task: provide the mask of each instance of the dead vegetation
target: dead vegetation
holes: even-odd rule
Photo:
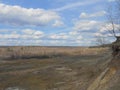
[[[107,48],[89,48],[73,47],[66,47],[68,48],[64,47],[34,47],[30,46],[28,47],[0,47],[0,59],[24,59],[39,58],[37,59],[56,57],[65,56],[69,55],[68,56],[80,55],[84,55],[88,54],[86,55],[92,55],[90,54],[95,55],[100,53],[101,51],[101,53]]]
[[[119,58],[115,58],[111,61],[112,56],[111,55],[111,51],[107,48],[80,48],[76,47],[72,48],[66,47],[19,47],[1,47],[0,49],[1,53],[0,66],[0,90],[119,90],[120,88],[119,84],[120,80],[120,65],[119,67],[120,62]],[[17,58],[13,58],[6,59],[7,54],[8,56],[12,54],[12,53],[16,53],[13,55]],[[46,55],[50,57],[40,58]],[[28,56],[24,58],[23,57],[23,56]]]
[[[1,57],[5,57],[6,54],[11,55],[13,51],[14,52],[18,52],[17,54],[22,56],[23,55],[29,55],[27,56],[35,55],[33,56],[39,55],[41,56],[45,54],[46,55],[51,56],[48,58],[43,58],[37,59],[39,58],[23,59],[15,59],[7,60],[1,59],[0,64],[0,90],[16,90],[14,89],[23,90],[87,90],[87,88],[93,81],[106,67],[108,62],[107,60],[109,59],[109,55],[105,56],[108,51],[108,49],[106,48],[81,48],[77,47],[71,48],[58,47],[60,48],[54,47],[3,47],[5,48],[0,48]],[[52,56],[56,54],[59,56],[55,57],[54,57]]]

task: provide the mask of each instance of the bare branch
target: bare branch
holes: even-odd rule
[[[110,29],[111,27],[110,31],[108,28],[109,33],[112,34],[115,38],[119,35],[117,34],[120,33],[120,0],[116,0],[116,4],[114,4],[108,8],[108,14],[107,14],[109,25],[110,23]]]

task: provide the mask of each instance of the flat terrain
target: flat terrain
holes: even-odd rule
[[[1,53],[0,56],[0,90],[87,90],[88,86],[92,83],[95,78],[100,75],[100,74],[107,66],[108,61],[109,63],[110,56],[108,52],[109,50],[106,48],[84,48],[76,47],[72,48],[60,47],[62,48],[54,47],[1,47],[0,49]]]

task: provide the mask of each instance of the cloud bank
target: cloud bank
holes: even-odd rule
[[[51,23],[54,23],[52,24],[56,23],[56,19],[58,22],[61,18],[56,12],[48,10],[41,9],[25,8],[18,6],[13,6],[0,3],[0,23],[3,24],[13,25],[20,26],[18,25],[22,26],[26,26],[24,25],[29,26],[40,26],[47,25]]]

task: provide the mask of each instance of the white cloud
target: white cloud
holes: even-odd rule
[[[48,42],[47,40],[47,45],[50,46],[50,45],[55,46],[63,46],[67,43],[66,42],[65,40],[49,40]],[[44,41],[44,43],[45,43],[45,42]],[[49,44],[48,45],[48,43],[49,43]]]
[[[23,33],[29,35],[41,35],[45,34],[41,31],[29,29],[26,29],[22,30]]]
[[[36,30],[29,29],[25,29],[21,31],[25,34],[32,35],[35,31]]]
[[[64,33],[59,33],[61,34],[53,34],[49,36],[49,38],[54,39],[68,39],[69,36],[68,35]]]
[[[0,2],[0,23],[4,24],[15,25],[29,25],[38,26],[47,25],[51,22],[53,22],[53,24],[56,20],[60,20],[61,18],[56,12],[48,10],[41,9],[37,9],[29,8],[29,9],[18,6],[14,6],[2,4]]]
[[[3,39],[17,39],[21,36],[19,34],[15,34],[14,32],[14,34],[12,33],[10,34],[0,34],[0,38]]]
[[[79,20],[81,21],[78,20],[75,24],[73,28],[75,30],[90,30],[94,29],[99,28],[100,24],[100,22],[92,20],[88,21],[89,20],[81,20],[83,21]]]
[[[41,31],[37,31],[33,34],[38,36],[40,35],[42,35],[45,34]]]
[[[115,0],[108,0],[108,2],[113,2],[117,0]]]
[[[29,38],[34,39],[38,39],[44,36],[44,33],[42,31],[36,30],[26,29],[21,31],[24,32],[22,36],[21,37],[21,38],[28,39]]]
[[[94,36],[98,37],[102,37],[110,39],[108,38],[110,37],[114,37],[113,34],[109,33],[110,32],[106,33],[96,32],[98,33],[94,33]],[[120,33],[117,33],[117,35],[120,35]]]
[[[53,27],[57,27],[64,26],[64,23],[60,21],[56,20],[54,24],[53,23]]]
[[[99,31],[102,32],[100,33],[105,32],[112,31],[113,29],[113,27],[111,23],[106,23],[103,27],[102,25]],[[120,25],[114,24],[114,28],[117,33],[118,31],[118,30],[120,27]]]
[[[79,35],[79,36],[76,37],[76,40],[82,40],[83,38],[83,37]]]
[[[94,36],[107,37],[107,38],[110,37],[114,37],[113,31],[113,27],[111,23],[107,23],[103,25],[98,29],[98,32],[94,34]],[[118,36],[120,36],[119,29],[118,31],[119,25],[115,24],[114,26],[115,34]]]
[[[5,32],[5,34],[0,34],[0,40],[2,44],[0,44],[1,45],[54,45],[59,46],[63,45],[62,46],[66,45],[70,46],[74,45],[78,46],[76,45],[85,45],[87,46],[91,44],[89,43],[88,45],[88,41],[85,41],[87,34],[84,38],[83,35],[84,34],[82,34],[78,31],[74,30],[69,32],[64,33],[60,33],[52,34],[45,33],[39,30],[25,29],[23,30],[12,30],[12,32],[8,31],[10,32]],[[89,38],[86,40],[90,39],[89,41],[90,43],[91,38]]]
[[[100,1],[101,0],[95,0],[87,1],[87,0],[83,2],[78,2],[70,3],[62,7],[54,9],[51,10],[55,11],[62,11],[73,8],[86,5],[92,4]]]
[[[86,18],[99,17],[103,16],[107,13],[104,11],[100,11],[92,14],[88,14],[84,12],[83,11],[80,15],[80,18]]]
[[[102,37],[105,36],[101,33],[98,32],[94,34],[94,36],[98,36]]]
[[[72,31],[68,33],[70,34],[68,35],[72,35],[72,36],[80,34],[76,31]]]
[[[39,30],[25,29],[21,30],[12,30],[10,31],[9,29],[9,32],[5,32],[0,34],[0,40],[2,44],[0,44],[1,45],[59,45],[57,46],[62,45],[76,45],[81,44],[83,38],[80,34],[76,34],[78,33],[74,31],[64,33],[48,34],[43,32]]]
[[[82,35],[81,35],[74,31],[70,31],[72,32],[64,33],[54,34],[49,37],[51,39],[50,42],[52,40],[53,43],[55,44],[55,43],[59,45],[63,44],[64,45],[80,45],[83,41],[84,43],[83,39]]]
[[[25,30],[21,30],[21,33],[17,33],[17,31],[13,31],[8,33],[2,34],[0,34],[0,39],[36,39],[41,38],[45,35],[44,34],[43,32],[38,30],[24,29]]]

